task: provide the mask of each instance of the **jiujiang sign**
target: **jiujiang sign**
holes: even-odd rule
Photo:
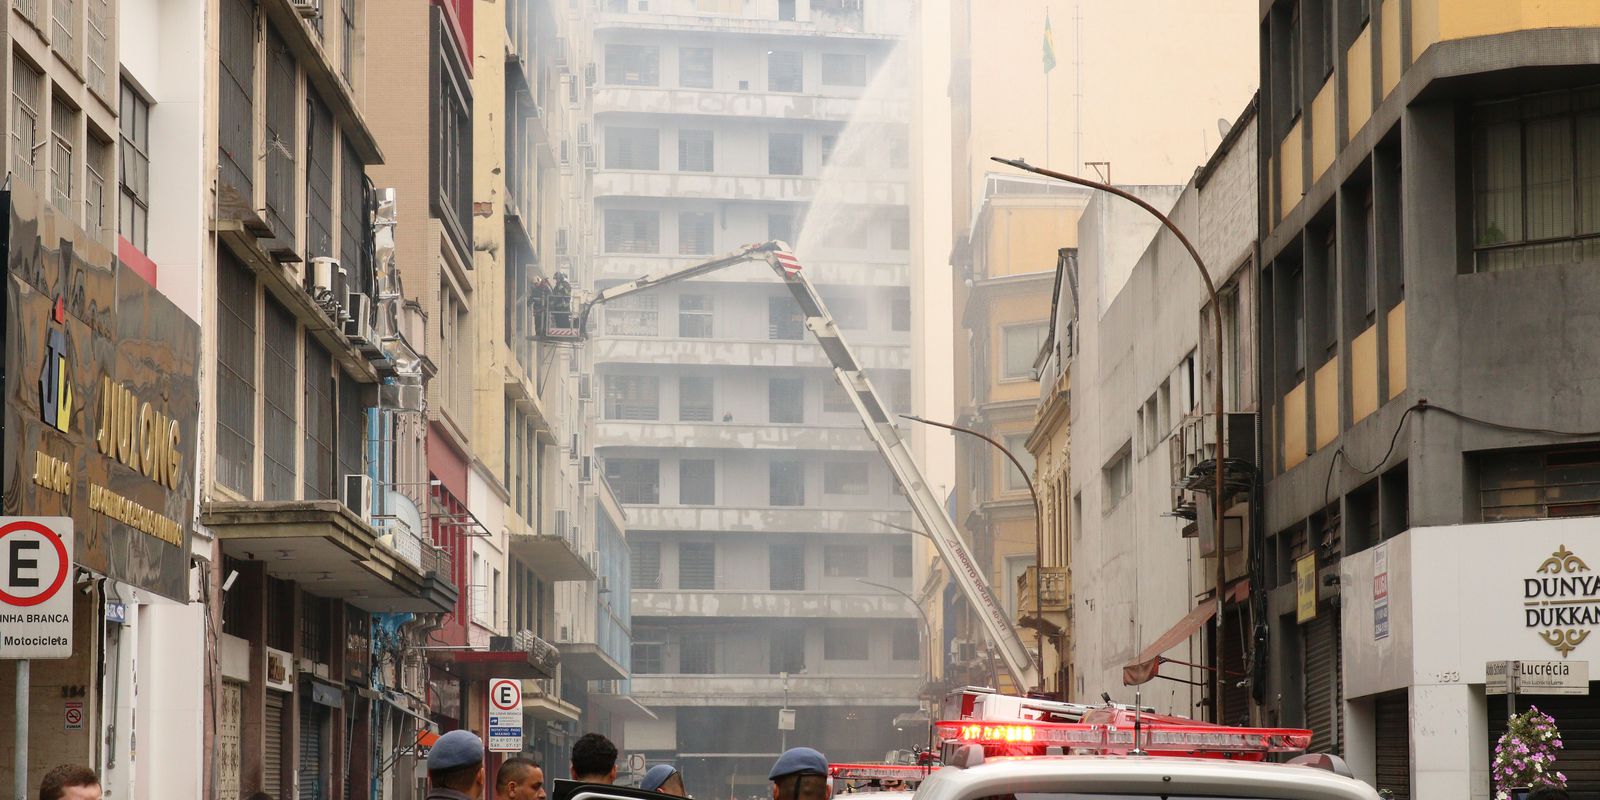
[[[1565,658],[1589,637],[1595,628],[1600,626],[1600,578],[1579,555],[1571,551],[1563,544],[1539,565],[1533,577],[1523,578],[1524,612],[1525,627],[1537,632],[1542,639]]]
[[[0,195],[0,243],[6,263],[4,479],[3,513],[12,516],[71,516],[75,530],[73,564],[174,600],[188,600],[188,549],[194,514],[194,477],[200,342],[199,326],[143,278],[121,264],[110,249],[21,184]]]

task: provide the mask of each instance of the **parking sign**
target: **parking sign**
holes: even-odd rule
[[[0,517],[0,659],[66,659],[72,655],[72,586],[73,522],[70,517]]]
[[[489,687],[488,732],[488,750],[492,752],[520,752],[523,748],[523,704],[521,683],[519,679],[498,678],[490,680]]]

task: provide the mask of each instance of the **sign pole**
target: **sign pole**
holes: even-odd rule
[[[28,757],[31,674],[31,662],[26,659],[16,661],[15,729],[14,740],[14,800],[29,800]]]
[[[1507,717],[1508,721],[1517,714],[1516,699],[1518,676],[1520,669],[1520,663],[1515,661],[1506,661],[1506,679]]]

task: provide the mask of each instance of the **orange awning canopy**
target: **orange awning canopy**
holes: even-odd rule
[[[1208,598],[1198,604],[1187,614],[1140,653],[1134,661],[1124,666],[1123,677],[1125,685],[1140,685],[1158,677],[1161,663],[1171,660],[1163,658],[1162,654],[1183,643],[1200,630],[1216,613],[1216,598]],[[1249,581],[1241,578],[1226,589],[1228,601],[1238,603],[1249,595]]]

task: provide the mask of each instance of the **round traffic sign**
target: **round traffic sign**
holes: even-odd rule
[[[0,571],[0,603],[22,607],[36,606],[49,600],[61,590],[71,569],[71,559],[62,538],[49,527],[34,520],[20,519],[0,526],[0,562],[7,562],[7,568]]]
[[[503,712],[520,711],[522,704],[522,692],[520,681],[511,679],[493,679],[490,686],[490,702],[494,710]]]

